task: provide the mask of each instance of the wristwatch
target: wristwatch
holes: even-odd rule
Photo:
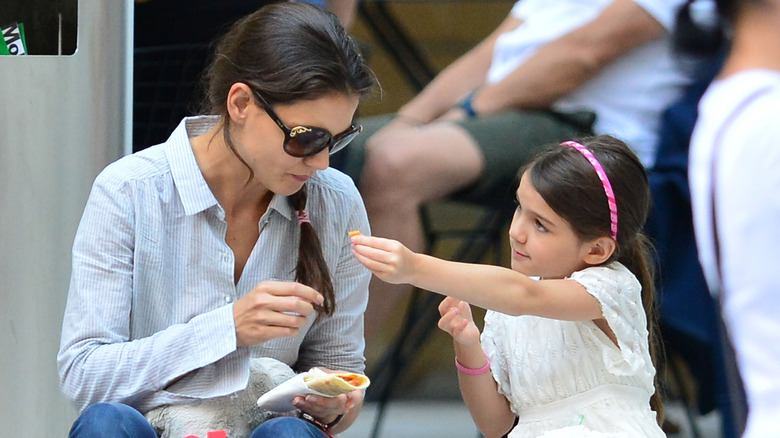
[[[327,431],[338,424],[343,418],[345,414],[340,414],[331,422],[326,424],[322,423],[318,420],[309,414],[304,412],[300,412],[300,417],[305,420],[315,425],[321,429]]]
[[[472,102],[475,95],[478,89],[474,89],[467,94],[462,98],[458,104],[458,107],[462,109],[466,114],[467,118],[473,118],[478,115],[472,106]]]
[[[328,430],[340,423],[344,416],[344,414],[339,414],[334,420],[327,424],[323,426],[324,430]]]

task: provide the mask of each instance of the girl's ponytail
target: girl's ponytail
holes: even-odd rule
[[[642,288],[641,298],[647,320],[648,340],[651,359],[656,368],[656,372],[654,380],[655,392],[650,400],[651,409],[656,412],[658,424],[662,426],[664,415],[664,410],[660,392],[659,375],[660,371],[659,364],[664,355],[659,330],[654,273],[654,266],[652,262],[652,246],[648,238],[639,231],[628,246],[622,251],[618,261],[628,268],[638,279]]]
[[[320,313],[329,316],[335,312],[335,293],[328,266],[323,258],[321,244],[312,224],[309,222],[308,213],[306,209],[307,197],[307,188],[305,184],[300,190],[288,197],[288,201],[297,214],[300,227],[300,239],[298,260],[295,271],[295,280],[311,287],[320,292],[324,298],[323,304],[317,308]]]
[[[601,135],[552,147],[532,161],[526,169],[536,190],[553,210],[570,224],[581,241],[612,235],[618,245],[606,264],[615,260],[621,263],[636,276],[642,286],[641,297],[647,320],[648,340],[651,359],[657,371],[663,353],[658,335],[652,246],[642,231],[650,210],[651,196],[647,172],[640,160],[623,141],[608,135]],[[656,390],[650,401],[651,408],[655,411],[659,425],[663,422],[663,410],[656,371],[654,385]],[[608,181],[608,186],[602,179],[598,169]],[[592,163],[592,157],[599,165],[597,169]],[[591,157],[581,150],[586,147]]]

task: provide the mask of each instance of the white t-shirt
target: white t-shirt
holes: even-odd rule
[[[674,61],[668,32],[664,37],[640,46],[608,66],[597,76],[568,95],[555,102],[552,107],[561,111],[589,110],[597,114],[595,132],[599,134],[611,134],[627,142],[647,167],[654,165],[660,114],[679,95],[680,87],[689,81]],[[521,0],[516,3],[511,13],[524,22],[519,27],[500,36],[495,45],[493,59],[487,78],[488,83],[495,83],[500,81],[535,53],[539,47],[595,19],[614,0]],[[683,0],[634,0],[668,30],[673,28],[676,11]]]
[[[755,70],[739,73],[713,83],[699,103],[699,115],[691,144],[689,173],[696,235],[699,254],[707,280],[713,290],[723,290],[722,302],[724,315],[735,350],[749,405],[748,425],[744,437],[777,436],[776,416],[780,411],[780,264],[777,253],[780,246],[780,111],[780,71]],[[722,289],[718,279],[712,221],[712,198],[713,164],[715,164],[715,184],[716,214],[723,280]]]

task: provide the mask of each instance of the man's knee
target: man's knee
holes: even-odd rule
[[[388,146],[386,143],[370,149],[370,153],[366,157],[360,187],[362,192],[370,194],[375,190],[385,198],[395,193],[400,195],[407,196],[419,189],[418,183],[424,176],[417,173],[421,170],[420,161],[424,161],[424,151],[411,151],[407,148]]]
[[[331,167],[335,168],[343,172],[352,177],[355,182],[359,183],[364,172],[364,166],[367,153],[366,148],[370,139],[372,139],[374,134],[386,125],[392,120],[392,115],[380,115],[360,119],[356,123],[361,125],[363,129],[360,135],[345,149],[331,156]]]

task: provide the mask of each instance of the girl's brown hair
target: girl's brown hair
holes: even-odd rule
[[[375,80],[353,39],[347,33],[336,16],[315,6],[301,2],[283,2],[266,6],[238,21],[218,43],[212,60],[203,78],[203,85],[206,91],[203,113],[220,115],[224,141],[240,161],[249,167],[238,153],[230,137],[230,119],[227,115],[226,98],[232,85],[239,82],[247,84],[262,95],[270,105],[285,104],[317,99],[332,93],[365,96],[372,90]],[[321,292],[326,299],[319,310],[324,315],[332,315],[335,309],[335,293],[329,270],[323,258],[320,241],[311,223],[301,222],[300,230],[299,257],[295,270],[296,280]],[[305,186],[299,191],[287,198],[295,212],[306,210],[307,190]],[[250,168],[249,181],[254,176]]]
[[[616,250],[607,262],[618,261],[628,268],[638,279],[642,288],[642,301],[646,315],[651,359],[656,366],[662,354],[657,319],[654,276],[654,264],[652,260],[652,246],[642,231],[651,207],[651,197],[647,173],[641,162],[625,143],[607,134],[578,140],[581,144],[590,150],[605,170],[615,195],[618,213],[618,224]],[[552,209],[570,224],[580,239],[585,240],[611,235],[609,206],[603,186],[590,162],[575,148],[563,145],[557,145],[546,149],[520,173],[530,177],[534,187]],[[651,407],[656,413],[659,425],[663,420],[663,407],[659,391],[658,376],[657,372],[654,383],[656,390],[650,401]]]

